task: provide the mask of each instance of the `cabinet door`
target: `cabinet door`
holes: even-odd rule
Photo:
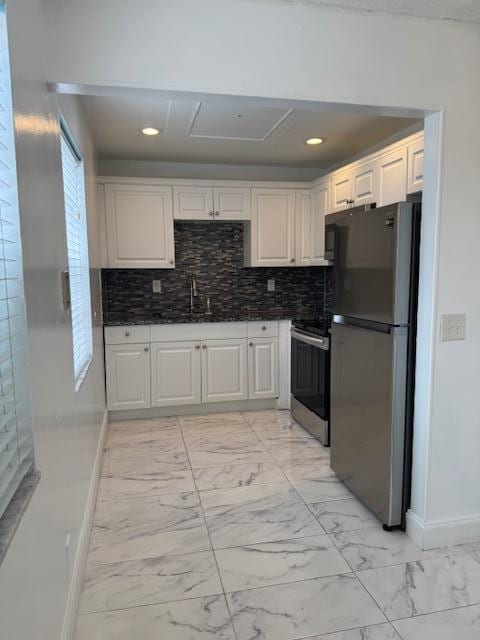
[[[296,190],[295,221],[295,262],[296,266],[306,266],[310,265],[311,249],[311,196],[309,190]]]
[[[360,165],[354,168],[352,186],[352,200],[354,201],[353,206],[359,206],[363,204],[372,203],[376,202],[378,197],[378,187],[379,167],[377,162],[371,161]]]
[[[201,342],[188,342],[181,342],[151,343],[151,406],[156,407],[195,404],[201,403]]]
[[[106,184],[105,191],[108,261],[109,267],[146,268],[174,268],[174,241],[172,203],[172,191],[170,187],[118,184]]]
[[[203,403],[230,401],[248,399],[247,346],[247,339],[226,339],[224,340],[208,340],[202,342],[202,399]]]
[[[387,154],[379,159],[379,197],[377,202],[378,206],[382,206],[402,201],[406,199],[406,183],[407,175],[406,148],[401,148]]]
[[[249,340],[248,359],[248,375],[249,399],[275,398],[278,394],[278,338],[273,337],[271,338],[253,338]]]
[[[325,215],[329,214],[330,202],[330,184],[327,182],[322,185],[316,186],[311,195],[312,204],[310,237],[311,235],[311,258],[310,262],[312,265],[319,264],[324,264],[325,252]]]
[[[144,409],[150,407],[150,361],[149,344],[106,345],[106,365],[107,409],[112,410]]]
[[[283,189],[252,189],[251,253],[250,262],[251,266],[293,266],[295,262],[295,190]]]
[[[408,146],[408,159],[407,182],[407,194],[415,193],[423,190],[423,172],[424,150],[424,140],[422,139]]]
[[[213,203],[216,221],[229,220],[235,221],[250,220],[251,216],[251,202],[250,204],[251,190],[247,187],[240,187],[236,188],[230,187],[213,188]]]
[[[173,188],[174,208],[174,218],[186,220],[212,220],[214,208],[213,203],[213,193],[211,187],[182,186]]]
[[[344,173],[334,175],[332,181],[332,211],[334,212],[343,210],[347,208],[351,205],[352,195],[352,191],[353,173],[349,171]]]

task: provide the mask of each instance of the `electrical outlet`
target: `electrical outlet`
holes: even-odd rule
[[[153,293],[162,293],[162,287],[161,280],[152,280],[152,289]]]
[[[465,340],[466,336],[466,314],[449,314],[441,316],[441,340],[446,341]]]
[[[270,292],[274,292],[275,290],[275,279],[267,279],[267,291]]]

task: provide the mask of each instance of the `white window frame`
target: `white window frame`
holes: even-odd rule
[[[18,196],[18,192],[10,66],[5,3],[0,0],[0,217],[0,519],[6,511],[15,493],[26,475],[34,469],[34,451],[29,373],[28,339],[23,278],[23,263]]]
[[[64,191],[67,254],[68,258],[69,288],[75,391],[79,390],[86,376],[93,358],[93,328],[88,237],[88,224],[85,197],[85,173],[83,159],[65,120],[62,116],[60,119],[61,139],[62,178]]]

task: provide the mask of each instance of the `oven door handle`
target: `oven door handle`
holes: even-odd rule
[[[321,349],[325,351],[329,351],[329,342],[328,338],[317,338],[304,334],[292,329],[290,333],[291,333],[291,338],[298,340],[307,344]]]

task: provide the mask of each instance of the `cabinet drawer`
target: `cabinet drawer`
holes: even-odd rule
[[[273,337],[278,336],[278,321],[255,321],[251,322],[248,322],[248,337]]]
[[[105,344],[118,344],[137,343],[150,342],[150,326],[120,326],[116,327],[105,327]]]
[[[210,339],[219,340],[224,339],[247,338],[247,322],[226,322],[224,323],[189,323],[166,325],[151,325],[151,343],[159,342],[176,341],[206,340]]]

